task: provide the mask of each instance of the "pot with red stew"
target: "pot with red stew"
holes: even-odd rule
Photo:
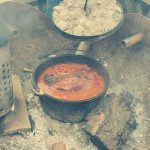
[[[77,55],[71,54],[63,55],[52,58],[50,58],[39,65],[36,68],[33,73],[33,90],[40,98],[42,106],[45,112],[49,114],[53,118],[65,122],[80,122],[85,120],[88,114],[91,110],[95,108],[105,95],[109,85],[109,78],[108,73],[102,64],[98,61],[93,59],[86,56]]]

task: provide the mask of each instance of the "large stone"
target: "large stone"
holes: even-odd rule
[[[126,142],[128,138],[131,133],[136,127],[136,122],[134,116],[133,108],[132,105],[133,97],[130,93],[126,92],[128,93],[123,93],[118,96],[115,94],[108,95],[102,102],[91,114],[90,118],[92,117],[94,118],[99,112],[103,112],[104,114],[105,115],[100,115],[99,119],[96,120],[100,121],[99,126],[98,128],[93,126],[96,125],[96,127],[98,123],[96,122],[91,123],[91,121],[86,128],[83,128],[92,135],[91,136],[93,135],[93,129],[94,127],[94,134],[95,138],[98,138],[96,140],[100,142],[98,148],[101,149],[101,145],[106,146],[108,149],[115,150],[122,148],[122,147]],[[97,130],[96,132],[95,130],[96,128]]]

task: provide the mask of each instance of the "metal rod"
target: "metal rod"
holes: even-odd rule
[[[84,12],[87,17],[89,15],[89,13],[88,0],[85,0],[84,8]]]
[[[87,11],[87,6],[88,0],[86,0],[84,6],[84,11]]]

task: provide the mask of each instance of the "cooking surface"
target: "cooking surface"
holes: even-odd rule
[[[131,140],[129,140],[128,145],[125,149],[130,149],[129,150],[133,147],[139,146],[142,147],[148,144],[147,132],[148,126],[148,122],[146,118],[149,113],[149,109],[147,109],[149,104],[149,99],[144,99],[144,96],[148,94],[150,90],[149,84],[150,86],[149,74],[150,66],[149,62],[150,56],[149,46],[142,43],[136,46],[129,49],[124,49],[120,48],[119,44],[120,37],[114,36],[99,42],[94,43],[90,52],[90,56],[92,53],[94,57],[103,60],[105,65],[109,72],[111,80],[110,89],[109,87],[108,94],[113,92],[117,94],[121,93],[123,91],[130,91],[136,99],[135,114],[136,114],[139,125],[137,129],[132,136]],[[44,51],[52,47],[60,48],[77,46],[77,43],[73,41],[67,40],[50,30],[46,29],[40,31],[33,35],[29,35],[25,33],[23,33],[17,36],[11,41],[11,45],[13,57],[13,69],[14,73],[20,74],[23,80],[24,90],[27,100],[31,103],[28,103],[29,113],[34,116],[35,122],[37,119],[37,130],[39,127],[43,134],[43,138],[47,134],[44,130],[55,130],[56,132],[55,136],[48,137],[49,141],[56,141],[62,138],[64,142],[74,144],[70,147],[76,147],[75,145],[78,145],[77,148],[79,150],[83,150],[83,147],[88,150],[94,150],[95,148],[90,144],[88,149],[86,139],[84,133],[78,131],[81,127],[82,124],[74,125],[77,127],[70,127],[70,125],[64,124],[54,120],[46,116],[43,113],[39,105],[37,105],[37,98],[33,97],[29,88],[30,79],[30,75],[25,74],[20,71],[23,67],[32,67],[32,64],[35,64],[38,53],[40,54],[42,50]],[[47,129],[43,124],[41,128],[40,122],[44,120],[37,117],[40,115],[47,117],[46,125],[47,123]],[[73,131],[78,133],[73,138],[72,136]],[[17,139],[19,138],[15,137],[17,143],[20,143]],[[36,114],[32,111],[36,109]],[[40,138],[43,143],[44,146],[44,140]],[[84,141],[80,144],[79,140]],[[66,129],[66,131],[60,129],[62,128]],[[71,138],[66,138],[71,135]],[[123,38],[127,36],[124,34]],[[26,61],[28,57],[28,63]],[[18,40],[20,42],[15,42]],[[24,51],[26,53],[21,53]],[[61,51],[60,53],[65,53]],[[30,101],[30,96],[32,98]],[[36,133],[38,136],[38,131]],[[29,138],[27,135],[25,137]],[[9,139],[11,140],[11,136]]]
[[[45,114],[44,114],[42,109],[39,103],[39,99],[33,95],[30,89],[31,83],[31,78],[30,74],[21,72],[23,67],[27,67],[32,68],[34,64],[38,63],[37,57],[40,53],[45,51],[51,48],[62,48],[77,47],[77,41],[73,41],[66,39],[60,35],[57,34],[53,31],[47,27],[41,29],[36,32],[31,32],[34,29],[30,25],[30,32],[19,32],[10,42],[10,46],[12,55],[12,64],[13,72],[19,74],[22,79],[22,84],[24,89],[24,93],[27,102],[27,106],[29,113],[32,117],[33,132],[26,132],[28,133],[21,132],[12,136],[0,136],[0,144],[2,149],[18,150],[22,149],[35,150],[46,150],[46,145],[47,147],[53,143],[63,139],[64,143],[68,143],[69,150],[97,150],[88,140],[84,132],[81,131],[82,123],[73,125],[69,124],[65,124],[58,121],[52,119]],[[113,92],[117,94],[121,93],[123,91],[129,91],[134,97],[136,99],[134,109],[136,118],[139,125],[132,135],[124,149],[129,150],[136,147],[149,149],[149,127],[148,117],[150,113],[149,109],[150,105],[149,99],[150,85],[150,77],[149,73],[150,67],[150,55],[149,46],[145,43],[141,43],[129,49],[122,49],[119,44],[120,39],[132,34],[133,32],[137,32],[137,29],[132,21],[135,22],[133,18],[130,19],[129,19],[126,25],[122,28],[120,33],[122,32],[126,33],[121,36],[121,34],[111,37],[102,41],[93,43],[93,45],[89,54],[93,56],[102,60],[107,68],[110,74],[111,82],[108,94]],[[22,16],[25,21],[28,17],[30,24],[35,24],[34,20],[27,15]],[[44,21],[39,19],[38,22],[40,23]],[[9,14],[13,15],[13,11]],[[132,26],[132,31],[127,29],[130,29]],[[19,15],[21,13],[16,13]],[[19,9],[22,11],[22,8]]]

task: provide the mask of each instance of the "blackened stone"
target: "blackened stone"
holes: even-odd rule
[[[124,92],[118,96],[115,94],[111,94],[105,97],[105,98],[100,104],[90,115],[92,116],[97,115],[98,112],[103,112],[105,116],[105,120],[100,125],[95,135],[95,138],[96,136],[99,140],[101,144],[102,141],[104,145],[109,149],[114,150],[121,149],[126,142],[130,135],[136,128],[137,125],[135,119],[133,109],[133,105],[132,105],[134,97],[128,92]],[[84,129],[88,132],[90,133],[90,127],[88,126],[87,125]],[[100,145],[98,148],[100,149]]]

